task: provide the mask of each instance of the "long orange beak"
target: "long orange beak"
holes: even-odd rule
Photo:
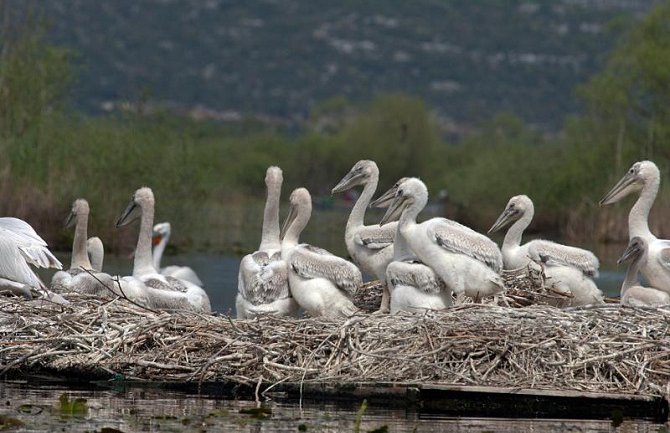
[[[161,240],[162,239],[160,235],[156,235],[152,237],[152,245],[154,246],[159,244]]]

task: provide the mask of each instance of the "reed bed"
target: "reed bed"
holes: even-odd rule
[[[588,308],[558,309],[547,305],[512,308],[491,304],[462,304],[444,311],[415,315],[374,315],[362,313],[345,320],[321,318],[298,319],[267,316],[241,322],[226,316],[146,310],[123,299],[102,300],[82,295],[69,295],[69,305],[57,305],[39,301],[30,302],[10,297],[0,297],[0,376],[9,373],[50,372],[78,377],[121,378],[136,380],[201,383],[215,381],[256,386],[263,389],[282,383],[329,382],[335,384],[366,382],[431,383],[606,392],[655,394],[667,397],[670,374],[670,308],[644,309],[608,305]]]

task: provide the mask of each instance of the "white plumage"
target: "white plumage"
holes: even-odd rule
[[[654,307],[670,304],[670,296],[667,292],[640,285],[638,277],[638,272],[648,253],[648,246],[643,238],[639,237],[633,237],[618,262],[619,263],[630,259],[631,262],[627,270],[626,276],[622,285],[620,303],[623,305],[635,306]]]
[[[651,161],[641,161],[633,164],[627,172],[605,196],[600,202],[601,206],[614,203],[632,193],[639,192],[639,197],[631,209],[628,217],[629,239],[636,237],[642,238],[647,246],[647,252],[645,258],[640,261],[640,271],[648,281],[651,286],[660,290],[670,293],[670,241],[657,238],[650,230],[648,222],[649,214],[654,202],[660,186],[660,173],[658,167]]]
[[[488,232],[493,232],[510,226],[505,236],[502,247],[503,260],[505,269],[518,269],[526,266],[531,262],[545,267],[545,274],[549,283],[558,291],[562,293],[569,293],[572,297],[570,305],[575,306],[603,302],[603,295],[590,277],[598,276],[599,262],[596,256],[590,251],[545,240],[533,240],[521,245],[522,235],[532,220],[534,213],[534,206],[532,201],[527,195],[519,195],[511,198],[503,212]]]
[[[353,261],[364,271],[373,275],[384,283],[384,290],[380,312],[389,312],[389,298],[386,285],[386,268],[393,258],[393,244],[396,233],[397,222],[390,222],[381,226],[377,224],[373,225],[365,225],[365,212],[376,190],[379,178],[379,171],[375,162],[368,160],[360,160],[352,168],[332,190],[332,193],[344,192],[359,185],[363,185],[363,191],[353,207],[347,222],[345,230],[345,242],[347,250]]]
[[[298,307],[289,290],[288,281],[288,270],[286,262],[282,259],[278,211],[283,179],[283,173],[279,167],[272,166],[267,169],[265,179],[267,194],[264,211],[261,242],[258,250],[243,257],[240,263],[238,275],[238,293],[236,299],[236,310],[238,319],[251,318],[259,314],[293,315],[297,313]]]
[[[171,224],[168,222],[163,222],[155,225],[154,224],[152,242],[154,246],[153,251],[153,260],[155,269],[162,275],[174,277],[186,281],[190,282],[203,288],[203,283],[196,273],[191,267],[185,266],[173,265],[161,267],[162,256],[171,236]]]
[[[284,225],[284,234],[282,244],[282,257],[288,265],[289,286],[294,299],[303,309],[313,316],[345,317],[354,314],[357,310],[352,301],[351,297],[362,282],[362,277],[360,271],[354,264],[332,254],[325,250],[306,244],[299,244],[299,237],[310,219],[312,207],[310,194],[305,188],[297,188],[291,195],[290,199],[291,207]]]
[[[442,218],[436,218],[417,224],[416,218],[428,202],[428,192],[423,182],[416,178],[409,178],[398,187],[394,200],[382,220],[382,224],[402,208],[397,237],[402,236],[408,247],[421,262],[429,266],[445,284],[449,291],[475,298],[490,296],[503,290],[502,281],[498,273],[502,267],[502,256],[496,244],[486,237],[458,223]]]

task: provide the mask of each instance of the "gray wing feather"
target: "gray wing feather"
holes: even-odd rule
[[[543,263],[549,266],[570,266],[579,269],[587,276],[594,277],[598,277],[599,262],[597,257],[591,252],[587,250],[575,247],[568,246],[545,240],[535,240],[529,242],[527,250],[530,259],[538,263]]]
[[[34,230],[29,224],[22,220],[10,217],[0,218],[0,233],[2,236],[12,240],[19,248],[26,261],[29,263],[39,267],[62,269],[62,265],[49,250],[47,244]]]
[[[351,295],[355,294],[358,288],[362,283],[362,276],[360,271],[357,266],[350,262],[334,255],[323,249],[306,244],[300,244],[292,254],[289,265],[300,276],[307,279],[318,278],[324,278],[330,281],[340,289]]]
[[[282,260],[280,253],[275,253],[270,257],[264,252],[257,252],[247,256],[241,261],[238,279],[238,290],[242,297],[254,305],[267,304],[280,299],[284,299],[290,297],[288,285],[288,270],[286,262]]]
[[[368,248],[373,249],[383,249],[393,244],[397,228],[397,222],[392,222],[381,226],[365,226],[358,230],[355,237],[355,242]]]
[[[431,268],[419,262],[403,262],[397,261],[388,265],[386,275],[388,280],[393,286],[402,285],[414,287],[427,293],[436,294],[447,288],[441,278],[440,280]]]
[[[459,223],[441,217],[438,222],[430,226],[430,230],[434,237],[436,243],[450,252],[462,254],[472,257],[484,263],[498,273],[502,271],[502,255],[496,243],[487,237]]]
[[[35,288],[42,288],[45,286],[29,266],[20,248],[16,243],[13,238],[5,236],[5,232],[0,230],[0,276],[6,279],[31,286]]]

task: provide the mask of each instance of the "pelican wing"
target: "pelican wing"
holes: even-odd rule
[[[18,247],[27,262],[38,267],[62,269],[62,265],[49,250],[47,244],[34,230],[29,224],[22,220],[11,217],[4,217],[0,219],[0,232],[1,236],[11,239]]]
[[[358,288],[362,283],[362,276],[360,271],[357,266],[350,262],[334,255],[323,249],[306,244],[300,244],[291,255],[289,266],[301,277],[309,279],[316,278],[323,278],[329,280],[333,283],[340,289],[351,295],[355,294]]]
[[[281,259],[280,254],[276,253],[269,257],[265,252],[257,252],[243,258],[240,267],[238,278],[238,291],[242,297],[254,305],[268,304],[277,300],[290,297],[288,285],[288,269],[285,261]]]
[[[19,245],[17,245],[14,238],[6,235],[5,231],[0,231],[0,277],[23,284],[26,284],[34,288],[44,288],[43,284],[36,274],[32,270],[29,266],[24,253]]]
[[[545,240],[536,240],[528,242],[528,251],[529,258],[537,263],[543,263],[549,266],[568,266],[576,268],[582,271],[587,276],[594,277],[598,277],[599,262],[596,256],[591,252],[584,249],[568,246]]]
[[[391,263],[387,268],[387,280],[394,286],[402,285],[414,287],[426,293],[433,294],[437,294],[446,288],[444,282],[438,278],[432,269],[420,262],[414,261],[397,261]]]
[[[379,226],[365,226],[358,230],[355,237],[355,242],[370,249],[383,249],[393,244],[397,228],[397,221]]]
[[[659,239],[653,242],[660,244],[660,251],[657,257],[657,259],[663,268],[670,271],[670,240],[665,240]]]
[[[440,218],[435,221],[437,222],[430,225],[428,233],[438,245],[453,253],[464,254],[482,262],[498,273],[502,270],[502,255],[496,243],[487,237],[459,223],[444,218]]]

